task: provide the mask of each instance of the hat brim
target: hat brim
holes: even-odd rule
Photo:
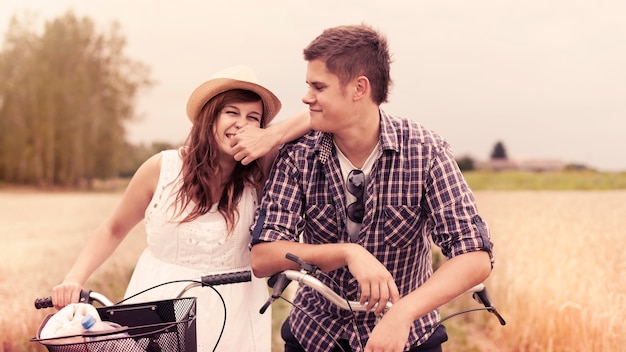
[[[281,102],[273,93],[264,87],[255,83],[227,78],[216,78],[205,82],[196,88],[192,93],[188,101],[186,109],[187,115],[191,122],[193,123],[203,107],[207,102],[217,95],[224,92],[235,89],[242,89],[252,91],[261,97],[264,108],[264,114],[263,118],[265,126],[269,125],[271,121],[275,118],[281,108]]]

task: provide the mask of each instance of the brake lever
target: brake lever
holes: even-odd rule
[[[303,261],[298,257],[290,253],[288,253],[284,256],[288,259],[300,265],[301,271],[305,271],[305,272],[313,274],[317,274],[321,272],[321,270],[315,265],[311,263]]]
[[[287,278],[285,274],[281,272],[272,276],[268,281],[268,285],[273,288],[272,293],[260,310],[260,314],[264,314],[267,309],[276,299],[280,298],[283,292],[286,288],[291,282],[291,280]]]
[[[265,303],[260,309],[260,313],[263,314],[272,303],[279,298],[280,298],[286,287],[290,284],[292,280],[287,278],[283,272],[280,272],[271,276],[267,282],[269,286],[273,288],[272,293]],[[285,257],[290,260],[299,264],[302,271],[311,274],[317,274],[322,271],[314,264],[303,261],[298,257],[288,252]]]

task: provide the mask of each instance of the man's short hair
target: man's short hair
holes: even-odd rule
[[[326,29],[305,48],[303,52],[305,61],[321,60],[325,62],[327,69],[338,77],[341,85],[345,86],[351,80],[359,76],[365,76],[369,79],[372,89],[372,100],[379,105],[387,102],[389,89],[392,83],[390,76],[390,65],[391,61],[386,37],[367,24],[338,26]]]

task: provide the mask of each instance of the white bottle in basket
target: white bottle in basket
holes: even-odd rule
[[[87,314],[81,321],[82,326],[86,332],[94,332],[105,331],[119,328],[122,327],[118,324],[111,322],[104,321],[97,319],[91,314]],[[123,337],[128,337],[128,333],[117,333],[115,334],[106,335],[100,336],[86,336],[84,341],[92,341],[100,339],[111,339]]]
[[[82,319],[81,324],[84,329],[83,336],[86,343],[92,342],[94,343],[88,346],[88,351],[107,352],[144,352],[146,349],[141,349],[126,331],[127,328],[113,322],[105,321],[98,319],[92,315],[88,314]],[[104,335],[94,336],[89,336],[88,332],[104,332],[108,330],[115,330],[121,328],[121,332]]]

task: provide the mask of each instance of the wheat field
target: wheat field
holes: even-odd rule
[[[626,258],[626,191],[479,191],[476,195],[481,213],[488,223],[492,232],[496,262],[493,273],[486,283],[492,300],[507,321],[507,326],[500,326],[495,318],[485,312],[466,315],[455,322],[465,334],[462,345],[457,341],[446,343],[446,351],[619,351],[626,343]],[[33,298],[49,295],[52,286],[60,281],[91,232],[111,211],[121,197],[121,193],[96,193],[13,191],[2,190],[0,194],[0,274],[2,278],[0,289],[0,352],[27,351],[46,351],[41,345],[28,341],[34,336],[44,316],[53,312],[34,310]],[[140,224],[128,237],[110,260],[96,272],[87,285],[92,289],[120,298],[134,263],[145,245],[144,229]]]

